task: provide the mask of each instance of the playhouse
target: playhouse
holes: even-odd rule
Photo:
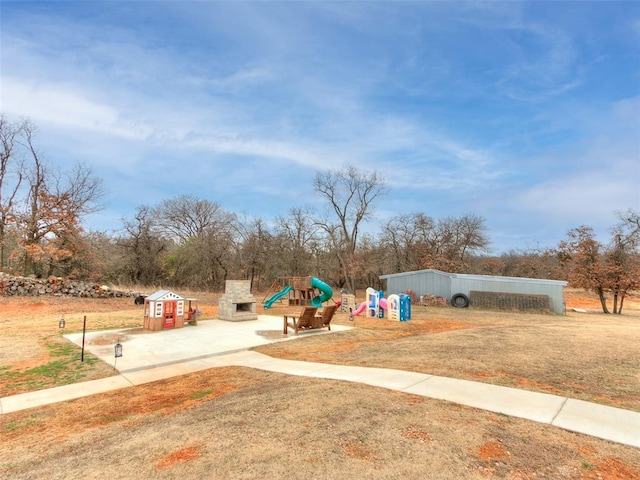
[[[411,319],[411,299],[410,295],[404,294],[390,294],[387,300],[387,308],[390,320],[401,321],[407,321]]]
[[[172,328],[183,328],[185,319],[185,298],[176,293],[166,290],[160,290],[146,297],[145,302],[144,319],[143,328],[147,330],[153,330],[153,331]]]

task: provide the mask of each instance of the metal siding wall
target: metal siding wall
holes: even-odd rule
[[[412,290],[419,297],[424,294],[430,294],[444,297],[449,299],[451,294],[450,284],[451,280],[450,276],[446,275],[438,274],[431,272],[423,272],[414,274],[404,275],[387,278],[387,289],[389,294],[396,293],[400,293],[405,290]]]
[[[428,276],[432,282],[430,286],[431,290],[423,292],[443,297],[449,300],[452,294],[452,279],[450,275],[432,273]]]

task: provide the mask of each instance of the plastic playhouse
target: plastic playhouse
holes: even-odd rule
[[[355,307],[352,313],[355,317],[364,313],[367,318],[384,318],[384,312],[386,309],[389,320],[402,321],[407,321],[411,319],[411,299],[410,295],[404,294],[392,294],[386,299],[382,290],[378,291],[370,287],[366,289],[366,300],[359,305]]]
[[[144,329],[153,331],[171,328],[183,328],[185,320],[185,298],[177,293],[166,290],[160,290],[145,298],[145,306],[143,326]]]

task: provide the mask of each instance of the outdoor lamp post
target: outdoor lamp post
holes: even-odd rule
[[[114,362],[114,370],[116,370],[116,368],[117,358],[122,357],[122,344],[118,341],[115,346],[114,351],[114,357],[115,355]]]
[[[64,317],[59,320],[59,327],[60,329],[64,329],[65,327],[65,321]]]

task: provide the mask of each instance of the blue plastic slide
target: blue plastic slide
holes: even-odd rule
[[[322,303],[327,301],[332,298],[333,294],[333,289],[329,285],[315,277],[311,277],[311,287],[319,289],[323,293],[315,297],[311,300],[311,305],[318,308],[322,307]]]
[[[272,305],[275,302],[279,300],[290,292],[294,288],[291,286],[286,286],[285,288],[271,297],[267,300],[265,301],[264,305],[264,309],[269,309]]]

